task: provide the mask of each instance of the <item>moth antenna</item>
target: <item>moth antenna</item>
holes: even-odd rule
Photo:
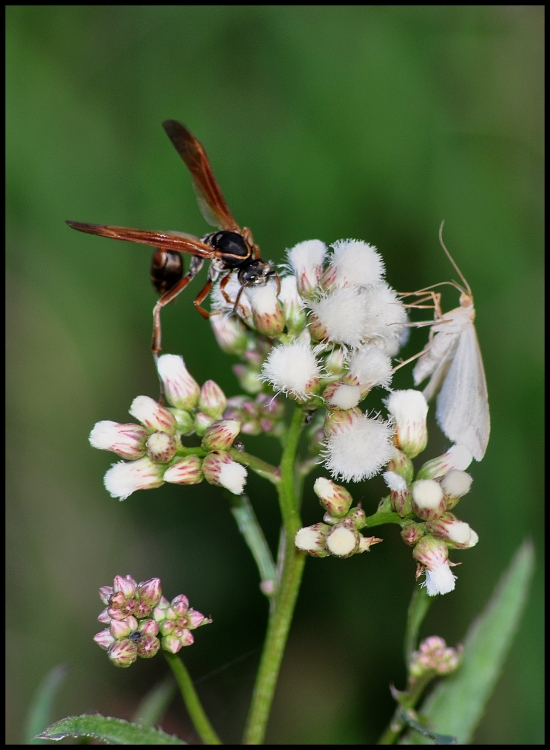
[[[471,289],[467,281],[449,252],[445,245],[443,241],[442,232],[445,221],[444,219],[441,223],[439,231],[439,237],[440,243],[443,249],[456,271],[459,275],[463,283],[467,293],[472,297]]]

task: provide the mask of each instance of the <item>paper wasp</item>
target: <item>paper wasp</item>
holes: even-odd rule
[[[240,228],[230,212],[212,171],[207,155],[201,144],[184,125],[174,120],[165,120],[163,127],[191,174],[200,210],[207,222],[221,230],[206,235],[200,239],[190,235],[173,232],[158,232],[67,221],[68,226],[83,232],[152,246],[156,248],[151,265],[151,279],[160,297],[154,308],[152,350],[155,357],[161,349],[161,336],[160,313],[163,307],[176,298],[202,268],[205,260],[211,260],[207,282],[194,300],[195,307],[204,318],[209,319],[210,313],[201,306],[214,284],[221,276],[220,288],[225,299],[236,311],[241,294],[247,286],[264,285],[271,278],[278,279],[273,263],[261,259],[259,248],[254,242],[251,231],[247,228]],[[225,288],[234,270],[241,286],[235,300],[230,300]],[[192,255],[189,270],[184,275],[182,253]]]

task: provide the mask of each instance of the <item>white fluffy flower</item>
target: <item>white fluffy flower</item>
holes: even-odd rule
[[[313,349],[306,342],[298,341],[293,343],[280,345],[271,350],[262,369],[262,378],[272,384],[275,390],[293,394],[299,398],[304,399],[317,389],[321,375],[321,370]]]
[[[363,341],[368,318],[368,306],[365,292],[354,287],[342,287],[316,301],[312,301],[308,303],[315,317],[310,323],[312,334],[320,340],[326,339],[332,342],[354,347],[359,347]]]
[[[339,424],[337,431],[330,432],[326,440],[325,459],[325,466],[331,471],[332,475],[345,481],[360,481],[371,477],[378,473],[383,466],[388,463],[393,453],[393,446],[391,440],[393,432],[391,425],[387,422],[370,418],[365,414],[352,419],[347,423]]]
[[[351,286],[368,287],[381,281],[385,271],[383,260],[374,246],[362,241],[350,239],[336,241],[332,246],[333,252],[329,266],[323,277],[322,282],[323,286]]]
[[[409,458],[414,458],[425,449],[427,442],[427,426],[426,421],[428,409],[428,405],[422,392],[414,389],[393,391],[385,401],[388,411],[395,421],[397,445]]]
[[[372,341],[382,347],[388,356],[395,356],[399,350],[408,319],[405,307],[393,289],[384,281],[366,291],[367,305],[368,314],[363,333],[363,339]]]
[[[425,575],[425,580],[421,585],[425,587],[429,596],[441,595],[452,592],[455,587],[456,576],[451,571],[448,562],[444,562],[430,570],[426,568]]]
[[[376,386],[389,387],[393,374],[391,361],[388,355],[379,347],[372,344],[365,344],[357,350],[353,352],[350,358],[348,367],[349,371],[349,378],[356,382],[364,388],[371,389]]]

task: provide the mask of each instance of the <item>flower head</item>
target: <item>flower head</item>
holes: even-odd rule
[[[200,395],[200,388],[198,384],[189,373],[181,356],[166,354],[159,357],[157,363],[158,374],[162,381],[165,394],[168,401],[172,406],[179,409],[188,410],[193,409],[197,405]]]
[[[333,251],[329,265],[322,278],[321,284],[326,288],[333,286],[355,286],[368,287],[378,283],[384,275],[384,263],[376,248],[363,241],[348,239],[336,241],[332,245]]]
[[[428,405],[422,392],[413,389],[393,391],[385,401],[388,411],[395,421],[395,443],[409,458],[414,458],[425,449],[427,442],[427,431],[426,420],[428,409]]]
[[[340,478],[346,481],[359,481],[375,476],[391,457],[394,450],[391,441],[393,429],[389,423],[378,419],[369,418],[366,414],[359,416],[355,413],[347,422],[343,421],[338,425],[338,429],[330,431],[327,437],[325,451],[325,465],[336,478]]]
[[[451,572],[448,557],[448,550],[445,542],[430,535],[425,535],[418,542],[413,550],[413,556],[425,570],[426,579],[422,585],[426,587],[427,592],[430,597],[439,594],[445,594],[451,592],[455,587],[456,576]]]
[[[300,340],[293,343],[280,345],[271,350],[262,369],[262,378],[270,383],[276,391],[281,391],[292,395],[299,400],[305,400],[309,396],[317,391],[321,374],[321,369],[316,357],[314,349],[308,344]]]
[[[163,475],[165,468],[162,464],[153,463],[147,456],[132,462],[121,462],[114,464],[106,473],[104,479],[105,487],[112,497],[117,497],[122,501],[138,490],[158,488],[163,484]]]
[[[322,273],[324,257],[326,252],[326,247],[324,243],[319,240],[309,240],[297,244],[291,249],[287,251],[288,262],[296,277],[297,288],[300,294],[306,298],[310,297],[318,285]]]

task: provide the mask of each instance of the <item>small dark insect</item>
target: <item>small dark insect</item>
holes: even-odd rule
[[[136,642],[140,641],[142,637],[142,633],[139,631],[133,631],[128,637],[132,642]]]
[[[240,228],[231,214],[211,169],[205,150],[200,143],[185,126],[174,120],[166,120],[162,125],[191,174],[200,209],[206,221],[220,230],[206,235],[200,239],[190,235],[174,232],[158,232],[67,221],[68,226],[83,232],[152,246],[156,248],[151,265],[151,279],[160,296],[153,311],[154,323],[153,327],[152,350],[155,357],[161,349],[161,334],[160,313],[162,308],[177,297],[201,269],[206,259],[211,261],[207,282],[194,301],[194,305],[202,316],[208,320],[210,313],[201,306],[216,280],[221,277],[220,288],[225,299],[236,311],[243,289],[248,286],[265,285],[271,277],[279,281],[272,262],[261,259],[259,248],[254,242],[251,231],[247,228]],[[241,286],[235,300],[230,299],[225,289],[233,271],[237,271],[237,277]],[[188,272],[184,274],[182,254],[192,255]]]

